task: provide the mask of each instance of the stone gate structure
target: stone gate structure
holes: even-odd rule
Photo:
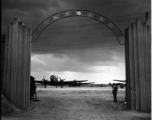
[[[7,28],[5,36],[5,44],[4,67],[3,86],[3,90],[5,95],[13,104],[19,108],[24,109],[28,109],[30,102],[30,75],[31,49],[31,42],[30,44],[31,38],[31,29],[25,26],[21,21],[16,18],[7,26]]]
[[[31,46],[31,36],[33,35],[34,42],[48,25],[62,18],[77,16],[89,17],[98,21],[104,24],[112,30],[118,39],[123,38],[122,32],[111,21],[104,17],[98,14],[91,12],[78,10],[67,11],[61,12],[50,17],[45,20],[37,27],[33,33],[30,28],[26,27],[20,20],[16,19],[8,25],[7,30],[5,36],[5,41],[3,41],[3,45],[5,42],[4,52],[5,50],[4,56],[4,60],[0,59],[4,64],[4,68],[3,81],[1,81],[3,90],[5,95],[13,104],[19,108],[24,109],[28,109],[30,105],[30,82]],[[130,26],[125,30],[126,65],[126,95],[127,105],[130,109],[138,111],[149,112],[151,111],[151,29],[150,31],[151,25],[146,21],[148,20],[139,19]],[[2,52],[0,56],[3,56]]]
[[[128,108],[138,111],[149,112],[151,111],[151,31],[150,18],[146,20],[144,19],[138,19],[128,27],[125,31],[125,36],[126,46],[125,44],[126,52],[126,86],[127,84],[126,91],[126,97],[128,105]]]

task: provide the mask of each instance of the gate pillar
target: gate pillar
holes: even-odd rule
[[[127,85],[126,87],[127,95],[126,99],[128,104],[128,108],[130,108],[133,110],[145,112],[150,112],[151,110],[151,33],[151,29],[150,31],[151,26],[148,22],[150,18],[150,16],[148,20],[146,19],[138,19],[127,28],[125,32],[126,46],[125,44],[126,50],[126,81]]]
[[[30,44],[31,38],[31,29],[25,26],[19,19],[15,18],[7,27],[5,41],[5,45],[4,70],[3,89],[5,96],[16,106],[21,109],[27,109],[29,108],[30,100],[30,76],[30,66],[31,54],[30,50],[31,50]]]

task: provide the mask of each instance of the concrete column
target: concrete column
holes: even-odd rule
[[[146,104],[147,108],[147,111],[150,112],[151,112],[151,74],[152,76],[151,69],[151,26],[148,26],[147,29],[147,43],[146,41],[147,47],[147,53],[148,57],[147,55],[148,61],[146,62],[148,62],[147,66],[148,64],[147,69],[148,70],[147,74],[148,72],[147,77],[146,84],[147,92],[146,90],[147,94],[146,99],[148,99],[147,102],[147,106]]]
[[[4,73],[4,59],[5,55],[4,57],[5,51],[5,35],[1,35],[1,91],[3,87]]]
[[[22,102],[21,108],[26,108],[27,104],[26,98],[27,94],[26,89],[27,83],[26,85],[27,75],[27,57],[26,59],[27,51],[27,27],[25,26],[23,26],[23,35],[22,50],[22,72],[21,70],[22,76],[22,82],[21,87],[22,85],[21,89],[22,99],[21,97],[23,104]]]
[[[22,33],[23,35],[22,31],[23,27],[22,24],[24,23],[20,22],[18,24],[18,54],[17,52],[18,56],[18,60],[17,69],[18,67],[17,72],[17,82],[16,86],[17,100],[17,106],[20,107],[21,107],[22,102],[20,97],[22,96],[21,91],[21,86],[22,88],[21,84],[22,80],[22,74],[24,74],[20,71],[22,71]]]
[[[145,58],[144,53],[144,48],[143,43],[144,45],[143,34],[143,23],[141,19],[138,19],[137,22],[137,29],[138,45],[138,49],[139,47],[138,52],[139,68],[139,79],[140,83],[139,81],[140,86],[139,84],[140,88],[140,107],[141,111],[146,111],[146,104],[145,100],[146,98],[145,94],[146,96],[145,89],[145,76],[144,72],[145,68],[144,63],[144,56]]]
[[[135,107],[137,111],[139,111],[139,107],[140,103],[139,102],[140,98],[139,83],[139,68],[138,64],[139,66],[138,55],[138,51],[137,36],[137,30],[136,23],[133,23],[132,27],[133,25],[133,47],[134,51],[133,49],[134,55],[134,66],[133,64],[134,68],[134,72],[135,86]]]
[[[29,108],[30,100],[30,76],[30,57],[31,53],[30,48],[30,41],[31,37],[30,32],[31,32],[30,28],[27,28],[21,21],[20,23],[18,19],[14,19],[14,21],[9,24],[6,34],[5,54],[4,71],[4,84],[3,82],[4,92],[5,96],[9,98],[9,99],[13,104],[19,108],[24,109],[25,109]]]
[[[130,85],[129,89],[130,95],[131,99],[130,97],[131,105],[131,109],[134,110],[135,110],[135,90],[134,92],[135,88],[135,84],[134,81],[135,83],[134,79],[135,81],[134,76],[134,54],[133,50],[134,52],[133,45],[133,26],[131,25],[128,30],[130,31],[128,31],[129,33],[128,45],[129,51],[129,73]]]
[[[144,44],[143,42],[144,52],[144,62],[145,70],[144,68],[145,80],[145,87],[144,85],[145,89],[145,97],[147,98],[148,96],[147,97],[148,93],[148,87],[146,87],[148,84],[148,71],[149,73],[148,69],[148,65],[149,67],[148,62],[148,54],[147,50],[148,52],[148,47],[146,46],[148,46],[147,42],[148,44],[147,37],[147,26],[144,22],[143,27],[143,36]],[[145,100],[146,105],[145,106],[147,110],[147,105],[148,99],[146,99]]]
[[[16,90],[17,78],[17,64],[18,60],[17,62],[18,58],[18,53],[17,55],[18,49],[18,20],[16,19],[14,19],[13,24],[13,31],[12,35],[13,33],[12,40],[12,50],[11,48],[12,52],[12,56],[11,63],[12,61],[11,68],[11,79],[12,77],[11,82],[11,89],[10,98],[12,102],[12,103],[16,105],[17,103],[16,99],[17,97],[16,91],[17,89]]]
[[[9,25],[9,35],[8,39],[9,37],[8,42],[8,61],[7,72],[7,76],[6,80],[8,81],[7,90],[8,90],[7,95],[7,96],[10,101],[11,89],[11,79],[12,81],[11,74],[12,60],[12,44],[13,30],[13,23],[12,21]]]
[[[27,107],[29,107],[30,97],[30,93],[29,95],[30,91],[29,93],[30,89],[30,83],[29,85],[30,81],[30,63],[29,65],[30,59],[29,61],[30,57],[30,30],[31,29],[27,28],[27,50],[26,53],[27,51],[26,57],[27,59],[26,63],[27,61],[26,65],[27,63],[26,74],[27,78],[26,83],[27,85],[26,92],[27,90],[26,95],[26,99]]]
[[[32,31],[29,27],[28,32],[28,52],[27,56],[28,60],[28,69],[27,73],[28,81],[28,86],[27,84],[28,88],[27,90],[28,94],[28,98],[27,100],[28,104],[28,108],[30,105],[29,106],[30,100],[30,82],[31,68],[31,41],[32,35],[31,37],[32,33]]]
[[[8,58],[8,32],[9,32],[7,27],[5,40],[5,44],[4,47],[5,45],[4,50],[5,48],[4,52],[5,50],[4,57],[4,62],[5,60],[4,65],[4,73],[3,86],[3,91],[5,95],[6,93],[6,91],[7,87],[6,89],[7,85],[7,79],[6,81],[7,77],[7,72]]]
[[[126,94],[127,108],[130,109],[131,109],[131,98],[130,83],[130,71],[129,73],[130,68],[129,53],[129,29],[128,27],[125,31],[126,38],[125,41],[125,48],[126,62]]]
[[[128,107],[132,106],[131,107],[131,109],[134,110],[145,112],[151,111],[151,68],[151,39],[150,35],[151,35],[150,29],[150,25],[141,19],[137,19],[135,23],[133,23],[130,27],[126,29],[126,46],[126,69],[127,95],[127,99]],[[148,27],[146,26],[149,25]]]

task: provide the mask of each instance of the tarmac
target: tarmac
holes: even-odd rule
[[[125,89],[121,89],[119,88],[117,97],[118,101],[117,103],[114,103],[112,94],[111,89],[110,87],[80,87],[68,88],[70,87],[62,88],[58,88],[52,87],[42,88],[38,87],[37,90],[38,101],[31,101],[31,109],[26,111],[22,111],[22,110],[1,117],[2,120],[151,120],[151,113],[147,113],[139,112],[128,110],[126,108],[126,104],[124,104],[125,100]]]

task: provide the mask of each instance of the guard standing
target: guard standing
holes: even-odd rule
[[[30,98],[31,100],[34,99],[34,79],[35,79],[32,75],[30,78]]]
[[[31,80],[30,83],[31,81],[30,86],[30,100],[34,100],[37,99],[36,91],[36,87],[37,89],[34,79],[35,79],[32,75],[31,78],[30,76]]]
[[[112,91],[114,99],[114,102],[117,102],[117,97],[118,85],[114,83],[113,82],[112,88],[113,90]]]

